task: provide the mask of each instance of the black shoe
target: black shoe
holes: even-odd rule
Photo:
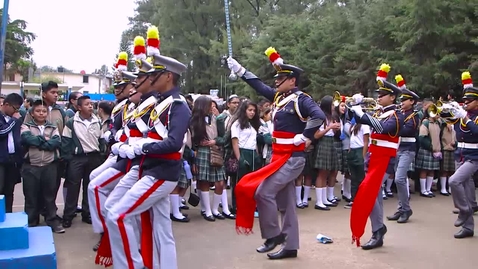
[[[103,233],[102,233],[100,238],[98,242],[97,242],[93,248],[93,250],[95,253],[98,249],[101,243],[103,237]]]
[[[386,195],[387,197],[392,198],[394,197],[393,193],[390,191],[389,193],[387,190]]]
[[[59,233],[57,234],[65,233],[65,231],[64,227],[61,226],[59,222],[54,224],[51,227],[53,233]]]
[[[223,212],[222,213],[222,214],[225,218],[233,220],[237,218],[236,217],[234,214],[230,213],[231,214],[227,214]]]
[[[77,207],[76,209],[76,213],[82,213],[82,208]]]
[[[282,248],[278,251],[273,253],[269,253],[267,254],[268,258],[272,260],[290,258],[296,258],[297,256],[298,251],[296,250],[287,250],[283,248]]]
[[[216,214],[213,214],[214,218],[217,219],[223,220],[226,218],[220,213]]]
[[[433,198],[433,196],[429,193],[420,193],[420,196],[428,198]]]
[[[88,217],[82,217],[82,222],[89,224],[92,224],[92,221],[90,216],[86,216]]]
[[[460,231],[455,234],[454,233],[454,238],[459,239],[461,239],[469,237],[473,237],[474,235],[474,231],[468,230],[470,229],[462,228]]]
[[[443,193],[445,192],[441,192],[439,193],[443,196],[449,196],[451,195],[447,192]]]
[[[397,223],[407,223],[410,217],[412,216],[413,212],[411,209],[408,211],[406,211],[402,212],[398,220],[397,219]]]
[[[352,201],[348,203],[343,207],[346,209],[351,209],[353,205],[353,202]]]
[[[66,228],[70,228],[72,224],[72,221],[71,220],[67,220],[63,219],[62,224],[63,227]]]
[[[203,217],[204,219],[211,222],[215,222],[215,219],[213,215],[207,216],[204,214]]]
[[[330,208],[326,206],[324,207],[317,205],[315,205],[314,208],[318,210],[326,211],[330,211]]]
[[[382,228],[377,231],[373,232],[372,238],[364,245],[362,245],[362,249],[365,250],[369,250],[381,247],[383,246],[383,241],[385,233],[386,235],[387,229],[385,225]]]
[[[455,227],[459,227],[463,225],[473,214],[473,212],[462,212],[460,211],[458,215],[457,219],[454,224]]]
[[[457,209],[455,209],[451,212],[454,214],[459,214],[459,210]]]
[[[386,220],[392,221],[396,221],[400,218],[401,214],[401,213],[402,212],[398,211],[393,214],[393,215],[385,217],[388,219]]]
[[[180,210],[189,210],[190,208],[186,205],[182,205],[181,207],[180,205]]]
[[[262,245],[256,249],[257,252],[262,253],[268,252],[271,251],[279,245],[285,242],[286,236],[285,234],[279,234],[278,236],[268,239]]]
[[[190,220],[187,216],[183,215],[183,218],[179,219],[181,218],[177,218],[172,214],[170,214],[170,218],[172,221],[186,223],[190,221]]]
[[[296,204],[296,207],[300,209],[304,209],[304,207],[303,203],[298,203],[300,204]]]
[[[342,195],[342,199],[344,200],[348,203],[350,203],[352,201],[351,198],[345,197],[347,196]]]
[[[304,208],[308,208],[309,206],[308,202],[303,203],[305,202],[302,203],[302,204]]]

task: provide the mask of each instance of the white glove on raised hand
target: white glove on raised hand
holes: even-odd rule
[[[107,141],[109,141],[109,138],[111,134],[111,131],[106,131],[103,135],[103,139]]]
[[[467,115],[467,113],[463,108],[459,107],[457,108],[452,109],[452,112],[455,117],[461,119],[465,118]]]
[[[125,150],[126,156],[128,159],[133,159],[137,156],[136,155],[134,151],[134,147],[129,145],[128,146],[124,146]]]
[[[118,154],[121,158],[125,158],[127,157],[126,155],[126,151],[129,146],[125,144],[123,144],[119,146],[118,150]]]
[[[364,96],[361,94],[355,94],[352,96],[353,102],[354,100],[354,105],[358,105],[358,104],[362,103]]]
[[[293,140],[293,144],[296,146],[298,146],[302,144],[302,143],[306,143],[309,139],[307,138],[302,134],[298,134],[294,136]]]
[[[123,130],[118,130],[115,135],[115,141],[120,141],[120,137],[122,136],[123,132]]]
[[[231,57],[228,57],[227,60],[228,68],[234,72],[234,73],[240,77],[242,77],[244,74],[246,70],[245,69],[238,61]]]
[[[355,113],[355,115],[357,115],[360,119],[364,114],[362,107],[359,105],[355,105],[351,107],[351,111]]]
[[[118,142],[114,144],[111,147],[111,151],[114,155],[118,155],[120,146],[124,144],[122,142]]]

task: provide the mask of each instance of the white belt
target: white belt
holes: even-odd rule
[[[398,149],[399,145],[398,143],[391,142],[389,141],[376,139],[372,139],[371,142],[371,144],[376,146],[389,148]]]
[[[416,138],[414,137],[400,137],[400,142],[407,142],[412,143],[416,142]]]
[[[294,143],[294,139],[292,138],[277,138],[273,137],[272,140],[273,143],[280,144],[292,144]]]
[[[469,149],[478,149],[478,143],[470,143],[462,142],[458,142],[457,148],[458,146],[458,148]]]

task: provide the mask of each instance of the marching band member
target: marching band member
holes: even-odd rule
[[[128,115],[134,106],[134,104],[129,101],[129,92],[133,87],[135,78],[137,77],[128,72],[120,72],[115,76],[118,80],[114,86],[115,88],[115,94],[118,99],[118,103],[114,108],[112,114],[113,124],[112,122],[111,130],[106,132],[103,137],[107,142],[108,144],[112,145],[117,142],[117,133],[119,142],[126,142],[127,136],[122,133],[123,126],[127,120]],[[117,152],[112,151],[105,162],[90,173],[90,182],[88,186],[88,198],[93,230],[96,233],[103,233],[103,228],[101,218],[98,210],[97,209],[101,207],[106,199],[106,193],[112,190],[102,188],[102,185],[108,185],[108,184],[104,177],[99,177],[105,170],[113,166],[117,161]],[[93,248],[96,252],[98,244]]]
[[[407,89],[404,79],[400,74],[395,77],[398,86],[402,92],[400,96],[401,108],[401,113],[404,120],[402,127],[399,132],[400,138],[400,143],[395,161],[396,161],[395,177],[395,181],[397,188],[398,200],[398,210],[392,216],[388,216],[387,219],[391,221],[396,221],[399,223],[406,223],[412,214],[409,202],[409,186],[407,173],[411,164],[415,158],[416,150],[416,134],[420,125],[420,121],[419,116],[414,109],[414,106],[420,97],[417,94]]]
[[[107,213],[107,225],[112,246],[113,259],[115,268],[153,268],[153,241],[158,248],[160,255],[159,265],[160,269],[171,268],[177,268],[176,251],[170,216],[170,208],[169,195],[175,188],[181,172],[181,154],[184,144],[184,139],[189,126],[189,122],[191,113],[185,99],[180,95],[179,84],[180,74],[187,70],[187,66],[172,58],[164,56],[154,56],[154,66],[150,72],[151,89],[160,93],[159,103],[150,115],[148,138],[134,145],[135,154],[145,157],[142,167],[142,176]],[[141,227],[142,231],[141,244],[141,254],[134,246],[138,245],[133,225],[137,215],[141,215]],[[150,208],[153,215],[154,223],[151,223]]]
[[[256,76],[248,71],[233,58],[228,58],[228,67],[261,95],[274,102],[272,119],[274,126],[271,163],[260,169],[244,176],[236,187],[237,207],[236,231],[251,234],[254,221],[254,212],[257,204],[262,238],[267,240],[256,251],[260,253],[272,251],[277,245],[284,244],[282,249],[277,252],[266,254],[271,259],[279,259],[297,257],[297,251],[299,247],[299,236],[298,221],[295,206],[295,180],[303,170],[305,163],[305,154],[304,150],[310,143],[319,127],[325,121],[325,116],[311,97],[298,90],[300,76],[303,70],[298,67],[283,63],[283,60],[274,48],[268,48],[265,53],[277,71],[275,78],[276,89],[267,86]],[[283,225],[281,230],[278,221],[278,208],[282,215]]]
[[[461,119],[454,125],[458,144],[455,153],[455,159],[458,160],[455,173],[449,179],[449,184],[451,189],[453,201],[455,206],[459,211],[457,219],[454,223],[455,227],[461,227],[461,230],[454,235],[455,238],[460,239],[474,236],[474,221],[473,214],[475,209],[474,204],[476,200],[475,193],[475,188],[473,180],[473,176],[478,169],[478,88],[474,87],[469,71],[462,74],[462,81],[464,85],[464,94],[463,99],[465,104],[465,108],[460,107],[455,103],[452,109],[452,113],[456,118]]]
[[[137,156],[134,152],[134,145],[144,140],[150,128],[148,124],[150,117],[152,111],[156,105],[157,100],[157,92],[152,89],[149,78],[151,74],[149,71],[153,69],[153,65],[149,64],[150,59],[138,59],[136,63],[139,69],[137,74],[135,90],[141,94],[140,101],[132,116],[131,120],[126,124],[124,132],[129,135],[126,143],[119,142],[113,145],[111,150],[119,152],[118,162],[103,172],[102,176],[109,182],[108,193],[104,206],[100,208],[102,216],[104,222],[107,212],[115,205],[134,184],[139,179],[141,164],[143,160],[143,156]],[[95,263],[107,266],[112,264],[112,259],[111,247],[106,227],[104,227],[104,234],[101,239]],[[159,35],[157,27],[153,26],[148,29],[148,37],[155,34]],[[140,236],[139,229],[136,229],[137,235]]]
[[[378,93],[378,103],[382,108],[382,113],[375,117],[364,113],[361,106],[359,105],[362,101],[363,96],[359,94],[353,96],[355,104],[351,109],[354,113],[356,120],[373,128],[369,150],[368,170],[355,198],[351,213],[350,222],[353,240],[360,247],[360,237],[363,235],[368,216],[370,216],[373,234],[371,239],[361,248],[365,250],[374,249],[383,245],[383,239],[387,229],[383,222],[383,206],[382,187],[383,183],[389,176],[386,172],[392,157],[396,157],[396,153],[399,146],[399,135],[400,127],[403,122],[401,116],[396,113],[395,99],[400,92],[399,88],[386,80],[387,75],[390,70],[390,66],[386,64],[382,64],[377,76],[377,82],[379,86]]]

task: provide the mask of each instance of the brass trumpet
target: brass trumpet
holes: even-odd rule
[[[447,118],[451,119],[455,118],[453,111],[454,109],[459,108],[459,104],[455,102],[447,103],[441,102],[443,101],[438,100],[435,104],[431,104],[428,108],[427,111],[429,116],[431,117],[435,117],[439,115],[443,118],[447,119]]]
[[[345,106],[350,109],[353,105],[361,105],[364,110],[376,110],[380,107],[374,98],[363,98],[362,103],[358,104],[353,104],[354,100],[352,97],[345,97]],[[333,97],[333,102],[334,106],[339,106],[342,101],[342,97],[340,93],[341,92],[335,91]]]

